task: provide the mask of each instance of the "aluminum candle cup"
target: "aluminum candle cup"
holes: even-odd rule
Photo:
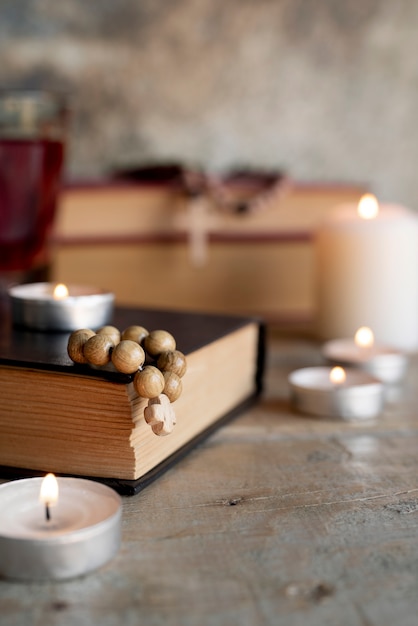
[[[374,418],[380,414],[384,405],[384,388],[381,382],[367,373],[360,370],[350,369],[345,370],[346,378],[344,383],[334,383],[329,379],[332,368],[324,367],[309,367],[293,371],[288,378],[291,392],[291,400],[294,408],[301,412],[317,416],[336,418],[349,421],[362,420]]]
[[[94,287],[70,285],[68,286],[49,283],[33,283],[13,286],[8,291],[12,305],[12,317],[14,324],[35,330],[50,331],[71,331],[81,328],[89,328],[94,329],[109,323],[112,317],[114,302],[114,294]]]
[[[393,348],[382,346],[376,344],[370,347],[366,347],[358,346],[353,339],[337,339],[325,343],[322,350],[323,356],[332,364],[339,364],[345,366],[357,367],[367,372],[376,378],[387,384],[397,384],[403,379],[406,373],[408,362],[407,356],[402,352]]]
[[[0,486],[0,575],[6,578],[35,581],[68,579],[83,575],[102,566],[116,554],[120,546],[121,530],[121,499],[115,491],[105,485],[84,479],[66,478],[58,478],[59,492],[58,502],[52,507],[49,521],[45,515],[45,505],[40,501],[39,496],[43,478],[32,478],[6,483]]]

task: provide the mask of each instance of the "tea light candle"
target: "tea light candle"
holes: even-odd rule
[[[83,575],[103,565],[116,554],[120,546],[121,526],[121,499],[115,491],[105,485],[88,480],[75,478],[56,478],[52,474],[44,478],[33,478],[14,481],[0,485],[0,575],[8,578],[35,581],[68,579]]]
[[[325,343],[322,349],[323,355],[330,363],[356,367],[363,369],[386,384],[398,384],[404,377],[407,369],[408,361],[406,354],[394,348],[382,345],[375,344],[373,331],[367,327],[361,327],[357,331],[353,339],[337,339]]]
[[[317,326],[320,337],[326,340],[353,336],[356,330],[364,324],[372,328],[379,343],[387,344],[404,351],[414,351],[418,349],[418,215],[402,206],[385,204],[379,205],[375,197],[369,194],[361,199],[359,205],[349,204],[337,207],[318,228],[314,246],[317,265]]]
[[[349,421],[376,418],[384,408],[384,387],[380,381],[365,372],[351,368],[344,369],[340,367],[319,367],[303,368],[292,372],[289,377],[292,405],[300,412],[318,416],[336,418]]]
[[[12,286],[9,290],[12,306],[12,319],[15,324],[36,330],[63,331],[71,331],[80,328],[98,328],[109,323],[112,317],[114,301],[114,294],[97,288],[86,286],[56,284],[50,283],[31,283]]]

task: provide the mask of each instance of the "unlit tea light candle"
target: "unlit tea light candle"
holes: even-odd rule
[[[0,575],[8,578],[34,581],[68,579],[83,575],[102,566],[116,554],[120,546],[121,528],[121,499],[115,491],[105,485],[84,479],[68,478],[55,479],[52,474],[44,478],[33,478],[8,482],[0,486]]]
[[[94,287],[48,283],[33,283],[13,286],[9,290],[12,306],[12,317],[15,324],[36,330],[63,331],[71,331],[80,328],[98,328],[109,323],[112,317],[114,301],[114,294]]]
[[[292,372],[289,377],[292,405],[300,412],[318,416],[336,418],[349,421],[376,418],[381,412],[384,405],[384,389],[381,382],[367,373],[353,368],[329,367],[307,367]]]
[[[374,335],[371,329],[367,327],[361,327],[356,332],[353,339],[337,339],[325,343],[322,349],[323,356],[332,364],[339,364],[345,366],[357,367],[368,372],[386,384],[395,384],[400,383],[405,376],[408,364],[408,359],[405,353],[394,348],[375,343]]]

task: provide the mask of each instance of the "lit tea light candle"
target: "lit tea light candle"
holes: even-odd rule
[[[72,578],[83,575],[100,567],[110,560],[119,550],[121,534],[121,499],[115,491],[104,485],[90,480],[71,478],[56,478],[52,474],[44,478],[33,478],[9,482],[0,486],[0,509],[2,513],[0,520],[0,575],[8,578],[26,580],[55,580]]]
[[[355,334],[353,339],[337,339],[325,343],[322,349],[323,355],[330,364],[340,364],[344,366],[350,366],[360,368],[387,384],[398,384],[405,376],[408,364],[408,359],[405,353],[391,347],[377,344],[374,339],[374,333],[370,328],[363,326],[358,329]]]
[[[320,337],[326,340],[338,337],[351,337],[359,327],[365,324],[372,328],[378,342],[392,346],[405,352],[418,350],[418,214],[404,207],[390,204],[380,204],[372,194],[366,194],[357,205],[347,204],[337,207],[318,227],[315,238],[317,327]]]
[[[291,402],[295,409],[301,412],[317,416],[347,420],[363,420],[377,417],[383,409],[384,403],[384,388],[381,382],[367,373],[356,369],[337,366],[333,368],[327,367],[307,367],[292,372],[289,377],[289,383],[291,395]]]
[[[53,291],[53,295],[54,299],[58,300],[63,298],[67,298],[69,294],[69,290],[65,284],[57,284],[54,289]]]
[[[112,317],[114,302],[114,294],[94,287],[46,283],[33,283],[13,286],[9,290],[12,306],[12,316],[14,324],[35,330],[50,331],[71,331],[80,328],[98,328],[109,323]]]
[[[50,511],[50,507],[53,506],[57,503],[58,499],[59,490],[58,486],[58,482],[54,474],[49,473],[51,474],[47,474],[41,484],[39,499],[45,506],[45,516],[47,521],[49,521],[51,517]]]
[[[339,385],[343,384],[346,380],[346,375],[345,370],[341,367],[337,366],[333,368],[332,368],[330,372],[329,376],[331,383],[336,384],[334,385]]]
[[[363,350],[366,350],[370,348],[374,345],[374,335],[371,329],[363,326],[358,329],[355,334],[354,339],[355,342],[358,347]]]

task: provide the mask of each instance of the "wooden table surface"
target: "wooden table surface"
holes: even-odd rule
[[[58,624],[69,626],[165,625],[198,626],[245,625],[370,626],[416,626],[418,622],[418,397],[417,382],[418,358],[412,358],[406,383],[376,423],[350,424],[295,415],[289,408],[287,374],[295,368],[321,363],[317,344],[308,338],[277,338],[270,338],[265,391],[260,403],[221,429],[151,486],[135,497],[123,499],[123,544],[116,558],[98,572],[69,582],[33,584],[0,581],[0,626],[48,626]]]

